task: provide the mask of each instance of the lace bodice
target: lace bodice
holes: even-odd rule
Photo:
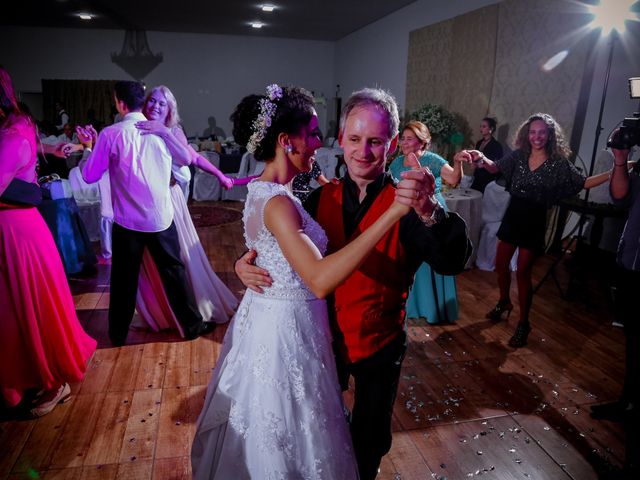
[[[281,298],[295,298],[308,299],[314,297],[283,255],[276,239],[264,224],[264,208],[267,202],[276,195],[283,195],[288,197],[293,201],[299,212],[302,219],[303,230],[323,255],[326,251],[328,241],[325,232],[315,220],[306,212],[297,198],[293,196],[286,186],[273,183],[254,180],[248,184],[248,194],[243,215],[245,240],[247,248],[257,250],[256,265],[268,271],[273,281],[271,287],[263,288],[265,296]]]

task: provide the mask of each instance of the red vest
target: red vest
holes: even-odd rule
[[[414,274],[408,270],[406,255],[399,238],[399,221],[384,235],[360,267],[341,284],[329,299],[329,311],[338,352],[348,362],[354,362],[371,356],[396,337],[404,328],[404,308],[408,289]],[[337,251],[371,225],[388,207],[394,200],[394,189],[392,185],[385,186],[363,218],[351,238],[345,240],[342,207],[343,182],[339,185],[327,184],[322,189],[317,215],[317,220],[326,232],[329,242],[327,254]]]

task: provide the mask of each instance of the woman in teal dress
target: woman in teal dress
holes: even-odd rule
[[[425,318],[428,323],[453,323],[458,317],[458,304],[455,280],[455,276],[443,276],[433,271],[429,264],[423,263],[416,273],[413,286],[410,291],[406,306],[406,318]],[[411,121],[403,128],[400,140],[400,147],[403,154],[392,162],[389,168],[390,173],[395,180],[399,182],[401,172],[411,169],[408,165],[408,156],[414,153],[422,166],[427,166],[434,175],[436,182],[435,196],[446,211],[446,204],[441,192],[442,180],[453,186],[458,184],[462,176],[461,162],[456,162],[453,168],[440,156],[428,150],[431,143],[431,138],[427,126],[418,121]]]

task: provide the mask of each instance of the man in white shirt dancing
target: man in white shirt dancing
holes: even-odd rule
[[[169,189],[172,161],[180,165],[188,165],[192,162],[188,150],[172,137],[162,138],[155,135],[143,135],[135,126],[135,122],[147,120],[141,112],[144,101],[144,87],[140,82],[122,81],[115,84],[114,91],[116,108],[123,117],[123,121],[105,128],[99,135],[94,148],[82,171],[85,182],[92,183],[98,181],[105,171],[109,171],[112,197],[114,222],[112,236],[113,255],[110,288],[109,321],[109,337],[115,346],[124,345],[135,308],[139,271],[145,247],[149,249],[160,274],[171,308],[184,330],[186,338],[192,339],[212,331],[215,325],[203,322],[195,303],[193,292],[188,289],[173,217],[173,211]],[[171,154],[167,146],[171,145]]]

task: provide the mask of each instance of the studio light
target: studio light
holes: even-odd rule
[[[588,26],[593,29],[601,29],[603,35],[608,35],[613,31],[620,33],[625,32],[627,21],[638,21],[637,14],[631,11],[631,9],[636,0],[602,0],[596,5],[591,5],[587,7],[588,11],[594,17]]]

